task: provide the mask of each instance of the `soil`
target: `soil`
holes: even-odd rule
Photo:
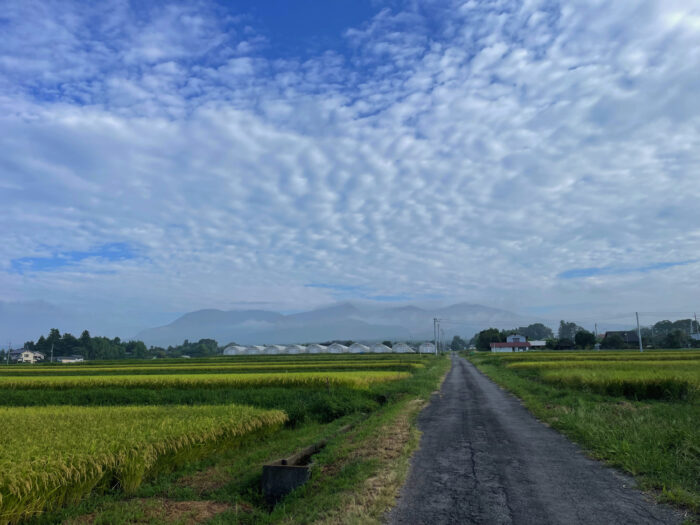
[[[636,489],[633,479],[586,456],[579,447],[532,416],[517,398],[504,391],[463,358],[454,357],[452,368],[440,391],[418,418],[419,429],[423,432],[419,449],[413,457],[411,471],[396,508],[386,517],[389,524],[566,524],[674,524],[683,522],[682,513],[668,506],[655,504],[650,497]]]

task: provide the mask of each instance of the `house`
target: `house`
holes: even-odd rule
[[[491,351],[500,353],[505,352],[516,352],[527,351],[531,346],[524,336],[517,334],[512,334],[507,337],[507,342],[490,343]]]
[[[320,344],[311,344],[306,347],[306,353],[311,354],[327,353],[328,351],[328,347]]]
[[[419,353],[424,354],[434,354],[436,350],[436,348],[434,344],[429,342],[423,342],[419,347]]]
[[[348,347],[339,343],[333,343],[328,347],[327,352],[329,353],[336,354],[347,353],[348,351]]]
[[[20,359],[21,359],[21,355],[24,350],[18,349],[10,349],[9,352],[9,361],[16,362],[21,362]]]
[[[349,353],[369,353],[371,349],[367,346],[359,343],[355,343],[349,346]]]
[[[19,358],[17,362],[28,363],[35,363],[44,360],[45,357],[43,353],[38,352],[30,350],[22,350]]]
[[[81,356],[61,356],[55,358],[55,362],[62,363],[74,363],[83,362],[84,358]]]
[[[407,344],[405,343],[396,343],[398,344],[394,344],[392,348],[392,352],[397,353],[415,353],[415,350]]]
[[[373,353],[391,353],[392,349],[386,345],[385,345],[381,343],[377,343],[373,345],[372,344],[371,351]]]
[[[223,351],[223,355],[228,356],[241,355],[245,355],[246,347],[237,345],[230,345],[226,347],[225,347]]]

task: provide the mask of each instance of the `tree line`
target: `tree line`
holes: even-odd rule
[[[460,350],[473,345],[477,350],[488,351],[491,343],[506,342],[508,336],[512,334],[524,335],[529,340],[545,340],[547,349],[593,349],[597,343],[603,349],[626,349],[639,347],[639,340],[636,330],[620,331],[613,331],[596,335],[574,322],[561,320],[556,337],[551,329],[540,323],[508,330],[489,328],[474,335],[468,344],[456,336],[453,340],[453,350]],[[700,347],[700,340],[694,338],[691,334],[700,333],[698,323],[691,318],[674,321],[664,320],[656,323],[652,326],[641,328],[642,342],[644,347],[659,348],[675,348]]]
[[[180,345],[164,347],[153,346],[147,347],[143,341],[136,340],[122,341],[119,337],[111,338],[100,336],[91,336],[88,330],[84,330],[78,338],[68,332],[61,334],[58,329],[52,328],[47,336],[41,335],[37,341],[28,341],[24,343],[23,349],[40,352],[46,356],[46,361],[50,359],[52,352],[54,357],[79,356],[87,360],[145,359],[152,358],[173,358],[185,355],[193,357],[206,357],[218,355],[222,352],[216,340],[212,339],[201,339],[195,342],[185,341]],[[6,352],[0,350],[0,359],[5,358]]]

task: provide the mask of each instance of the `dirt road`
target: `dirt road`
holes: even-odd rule
[[[669,507],[657,505],[633,487],[633,480],[585,456],[578,447],[534,418],[515,397],[503,391],[464,359],[456,357],[439,395],[434,395],[431,403],[420,416],[419,426],[423,433],[420,448],[414,456],[411,471],[397,506],[388,516],[389,524],[563,524],[593,524],[597,525],[681,523],[682,515]]]

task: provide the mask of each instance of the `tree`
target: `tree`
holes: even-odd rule
[[[567,339],[574,342],[575,334],[579,331],[584,329],[573,322],[567,322],[561,319],[558,334],[558,339],[562,340]]]
[[[476,345],[477,349],[482,351],[486,351],[490,350],[490,342],[502,342],[501,332],[496,328],[490,328],[480,332],[476,337]]]
[[[664,336],[663,342],[663,346],[667,348],[683,348],[688,346],[688,342],[690,338],[686,332],[682,330],[674,330]]]
[[[535,323],[529,325],[525,327],[519,327],[517,331],[520,334],[524,336],[529,340],[544,340],[555,337],[552,330],[548,327],[541,323]]]
[[[465,350],[469,347],[468,346],[467,342],[459,336],[455,334],[450,345],[451,350],[454,351],[458,351]]]
[[[585,330],[581,330],[576,332],[574,340],[577,347],[582,348],[589,348],[593,346],[596,342],[594,334]]]
[[[618,334],[612,334],[605,337],[601,344],[601,348],[608,349],[621,349],[626,346],[624,341],[622,337]]]

